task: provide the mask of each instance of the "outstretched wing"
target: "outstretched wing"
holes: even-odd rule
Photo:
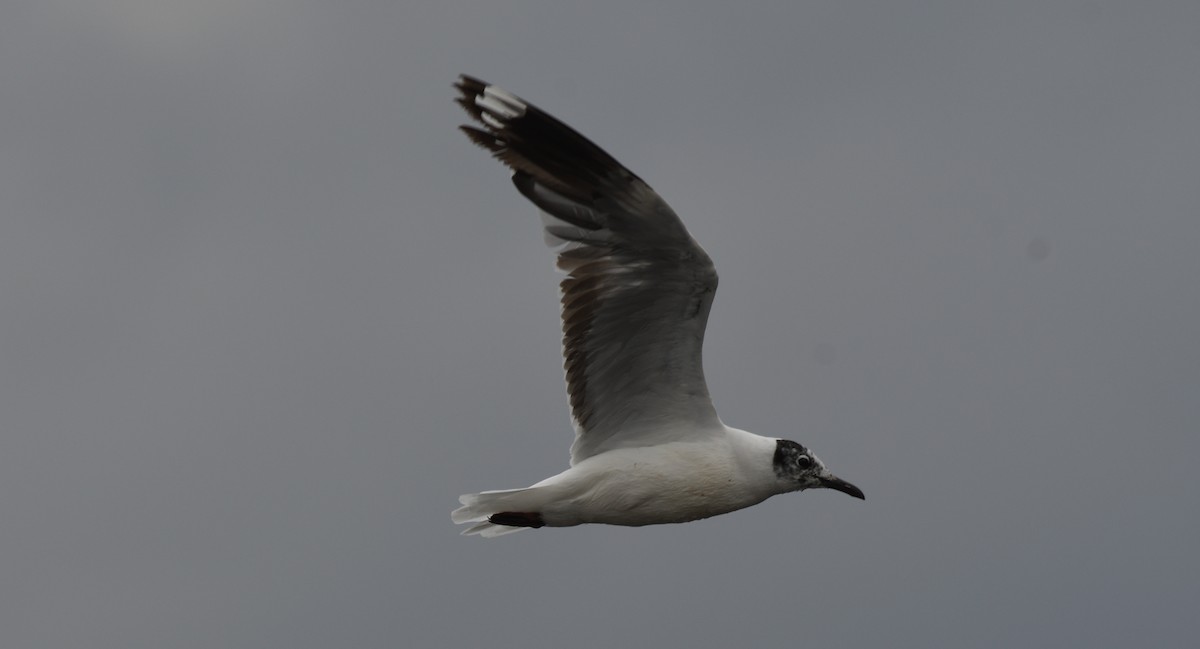
[[[462,76],[456,86],[461,93],[457,101],[479,124],[460,128],[475,142],[513,169],[516,189],[542,210],[547,243],[560,246],[557,266],[568,274],[561,284],[565,371],[576,434],[571,453],[572,463],[613,448],[635,447],[714,434],[723,429],[710,400],[702,369],[702,341],[718,279],[713,264],[668,205],[647,184],[590,141],[560,121],[510,93],[472,77]]]

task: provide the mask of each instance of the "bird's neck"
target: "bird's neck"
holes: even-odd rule
[[[766,437],[738,429],[726,427],[731,449],[736,457],[739,468],[746,483],[758,486],[761,490],[768,490],[780,493],[787,491],[780,482],[774,470],[773,459],[777,444],[777,438]]]

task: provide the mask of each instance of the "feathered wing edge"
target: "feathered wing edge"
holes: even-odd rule
[[[514,170],[513,182],[520,193],[542,210],[547,242],[560,247],[558,266],[569,275],[562,282],[563,351],[570,401],[578,436],[572,450],[573,462],[606,447],[631,419],[654,419],[669,407],[670,415],[704,424],[719,423],[708,396],[700,363],[700,348],[717,277],[710,260],[666,203],[643,181],[583,135],[515,95],[473,77],[463,76],[456,85],[461,94],[456,100],[479,125],[461,127],[468,137]],[[648,371],[659,374],[659,383],[646,377]]]

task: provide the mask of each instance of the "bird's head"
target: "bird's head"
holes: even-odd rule
[[[857,498],[866,500],[864,494],[858,487],[837,477],[830,472],[819,458],[805,447],[793,441],[778,439],[773,459],[773,465],[776,476],[784,485],[788,491],[803,490],[813,488],[825,488],[837,490]]]

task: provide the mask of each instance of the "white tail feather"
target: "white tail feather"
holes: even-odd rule
[[[463,535],[482,535],[485,539],[521,531],[530,528],[517,526],[497,525],[489,522],[488,518],[494,514],[507,511],[536,512],[541,508],[536,487],[518,489],[487,491],[476,494],[467,494],[460,496],[459,501],[464,505],[451,513],[452,520],[455,524],[476,523],[463,531]]]
[[[468,528],[461,533],[464,535],[479,535],[484,538],[492,538],[531,529],[527,527],[519,527],[498,525],[485,521],[476,524]]]

